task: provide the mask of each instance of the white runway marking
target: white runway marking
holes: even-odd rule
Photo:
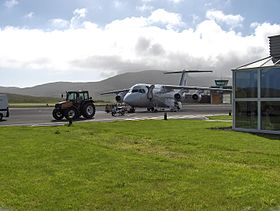
[[[167,119],[206,119],[204,120],[208,119],[203,115],[171,115],[173,116],[168,116]],[[142,120],[161,120],[165,118],[161,116],[155,117],[143,116],[145,117],[134,117],[122,119],[125,120],[129,121]]]

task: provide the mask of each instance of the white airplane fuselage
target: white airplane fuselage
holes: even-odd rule
[[[187,73],[192,73],[211,72],[213,71],[208,71],[188,70],[190,71],[182,70],[184,71],[167,72],[164,74],[173,74],[182,73],[179,85],[149,84],[141,83],[143,84],[137,84],[131,87],[130,89],[116,90],[103,93],[101,94],[117,94],[116,101],[120,103],[123,102],[127,104],[132,107],[132,111],[135,107],[146,108],[151,111],[157,108],[168,108],[171,110],[178,110],[182,108],[182,102],[187,103],[197,103],[202,101],[202,99],[206,99],[210,95],[205,95],[204,91],[216,91],[220,92],[227,91],[231,92],[231,89],[216,88],[197,86],[187,86],[186,77]]]
[[[154,85],[148,84],[137,84],[130,88],[130,89],[125,95],[123,99],[123,103],[124,102],[132,107],[156,108],[160,108],[180,109],[180,107],[178,107],[178,103],[174,96],[179,91],[171,90],[165,90],[162,85],[158,84]],[[151,86],[153,86],[152,90]]]

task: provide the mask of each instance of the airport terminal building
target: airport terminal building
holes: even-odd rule
[[[270,37],[270,56],[266,58],[247,64],[233,70],[233,111],[233,129],[235,130],[253,132],[258,132],[280,134],[280,35],[276,36]]]

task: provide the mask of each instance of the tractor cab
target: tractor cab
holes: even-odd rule
[[[90,96],[89,98],[89,92],[87,91],[70,91],[66,92],[66,101],[64,101],[60,102],[55,105],[55,109],[53,111],[53,115],[54,119],[59,120],[63,119],[63,117],[66,117],[66,119],[76,119],[80,117],[81,115],[85,118],[88,119],[92,118],[95,114],[95,109],[94,102]]]
[[[89,95],[88,91],[69,91],[67,92],[66,101],[77,102],[88,100],[90,100],[93,98],[89,97]]]

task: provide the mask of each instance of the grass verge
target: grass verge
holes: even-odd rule
[[[9,107],[12,108],[32,108],[47,107],[54,107],[55,103],[9,103]]]
[[[207,118],[210,120],[232,120],[232,116],[226,115],[216,115],[218,116],[214,115],[216,116],[208,116]]]
[[[280,144],[278,136],[260,135],[236,132],[229,130],[212,130],[216,128],[229,127],[231,123],[182,120],[174,120],[162,121],[151,120],[147,121],[129,121],[105,123],[86,123],[80,124],[74,123],[73,127],[1,127],[0,135],[0,209],[25,210],[170,210],[255,210],[271,208],[277,208],[280,204]]]

